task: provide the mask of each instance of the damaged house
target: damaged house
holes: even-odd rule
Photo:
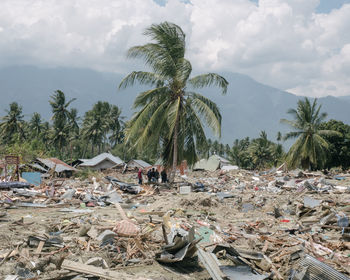
[[[103,153],[99,155],[98,155],[91,159],[82,159],[78,160],[81,162],[78,166],[83,168],[87,168],[93,170],[101,170],[108,169],[114,167],[118,165],[123,165],[124,163],[120,158],[113,155],[109,153]]]

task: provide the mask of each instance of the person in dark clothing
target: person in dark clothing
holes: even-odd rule
[[[154,182],[156,181],[155,174],[155,168],[152,168],[151,173],[151,181]]]
[[[165,169],[163,169],[161,173],[161,179],[162,183],[166,183],[167,181],[167,174]]]
[[[149,169],[147,173],[148,183],[150,183],[152,179],[151,169]]]
[[[158,182],[159,178],[159,173],[157,169],[155,171],[155,181]]]

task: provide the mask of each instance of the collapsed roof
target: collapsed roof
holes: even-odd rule
[[[41,158],[37,158],[37,161],[43,165],[45,166],[43,166],[46,170],[51,169],[53,169],[54,167],[55,172],[59,173],[67,171],[78,171],[75,168],[56,158],[44,158],[46,159]]]
[[[230,164],[229,160],[217,155],[213,155],[206,159],[202,159],[195,163],[193,170],[199,170],[214,171],[225,166],[231,165]]]
[[[113,154],[107,153],[103,153],[99,155],[98,155],[91,159],[81,159],[82,163],[78,166],[82,167],[97,168],[102,168],[100,169],[111,167],[117,165],[123,164],[124,162],[118,157],[111,155]],[[105,162],[107,161],[109,162],[108,166],[106,165],[102,165],[103,162]]]

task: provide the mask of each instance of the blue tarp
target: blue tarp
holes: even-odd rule
[[[41,173],[37,172],[22,172],[21,177],[27,181],[29,183],[37,186],[41,184]]]

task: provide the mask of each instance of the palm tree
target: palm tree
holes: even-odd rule
[[[62,91],[58,90],[51,96],[51,100],[49,102],[52,108],[53,115],[51,119],[53,120],[53,133],[51,139],[53,144],[58,147],[60,156],[62,156],[63,149],[66,145],[69,134],[69,125],[68,127],[67,122],[70,116],[70,112],[68,109],[69,105],[76,99],[74,98],[66,102],[65,94]]]
[[[284,140],[298,138],[292,146],[287,154],[287,160],[288,166],[294,168],[300,164],[303,169],[309,169],[312,167],[322,166],[326,159],[326,154],[329,144],[322,136],[327,135],[337,135],[338,133],[332,130],[321,130],[320,126],[323,120],[327,117],[327,113],[320,113],[321,105],[317,106],[317,100],[316,98],[311,105],[309,98],[305,98],[304,100],[299,100],[298,103],[297,109],[289,109],[287,113],[293,116],[294,120],[290,120],[282,119],[281,122],[288,124],[295,130],[284,135]]]
[[[101,149],[109,129],[110,104],[107,102],[98,101],[93,107],[92,109],[86,112],[84,117],[83,124],[83,137],[91,143],[91,151],[94,155],[94,146],[98,146],[99,152],[101,152]]]
[[[249,151],[251,155],[254,165],[255,168],[263,168],[268,166],[272,164],[273,163],[273,159],[274,147],[273,143],[267,139],[267,135],[265,131],[261,131],[260,134],[259,138],[253,140],[250,146],[249,147]]]
[[[138,150],[151,149],[158,145],[163,145],[163,160],[167,166],[172,164],[171,182],[174,178],[177,164],[184,158],[191,166],[197,159],[196,146],[206,142],[206,138],[203,126],[203,121],[211,128],[216,135],[221,136],[221,115],[216,104],[202,95],[188,90],[188,86],[195,89],[213,85],[219,86],[225,94],[227,90],[228,82],[222,77],[214,73],[205,74],[190,78],[192,67],[190,63],[185,57],[185,35],[181,28],[173,23],[164,22],[158,25],[154,24],[147,28],[143,35],[149,36],[154,42],[130,48],[127,56],[134,58],[142,58],[153,72],[135,71],[126,76],[118,87],[123,88],[134,85],[136,81],[142,84],[155,87],[138,95],[134,103],[134,108],[139,110],[133,117],[129,123],[126,132],[126,141],[133,141]]]
[[[110,142],[113,148],[116,144],[120,144],[123,140],[124,135],[123,134],[124,125],[125,125],[124,121],[123,121],[125,117],[121,116],[121,110],[118,106],[114,105],[111,105],[109,119],[109,129],[111,133],[109,137]]]
[[[52,115],[52,120],[56,123],[61,123],[59,124],[65,123],[69,117],[70,113],[68,109],[68,107],[72,102],[76,100],[76,98],[74,98],[66,102],[65,94],[61,91],[60,90],[56,90],[54,95],[51,96],[51,100],[49,102],[52,108],[53,116]]]
[[[227,145],[226,143],[225,148],[225,155],[226,157],[230,154],[231,148],[228,143]]]
[[[24,127],[25,123],[23,119],[22,108],[17,102],[14,102],[10,104],[10,109],[5,111],[8,113],[3,118],[2,116],[0,126],[1,132],[1,136],[4,143],[9,144],[13,142],[16,137],[20,140],[25,138]]]
[[[30,118],[29,125],[30,133],[33,139],[34,138],[38,138],[41,133],[42,129],[42,121],[40,113],[34,112],[31,119]]]
[[[233,143],[231,150],[229,154],[229,158],[231,162],[237,165],[242,168],[249,169],[253,167],[252,161],[253,161],[249,152],[248,149],[251,143],[249,137],[240,140],[236,139]]]
[[[80,117],[78,117],[78,112],[76,108],[73,108],[69,111],[68,116],[68,117],[70,133],[74,135],[79,135],[79,128],[80,130],[79,123]]]
[[[219,140],[215,140],[212,144],[212,154],[218,154],[219,152],[219,145],[220,145],[218,141]]]
[[[211,152],[213,143],[211,139],[209,139],[211,138],[207,139],[207,146],[206,144],[207,150],[207,157],[208,157],[212,154]]]

